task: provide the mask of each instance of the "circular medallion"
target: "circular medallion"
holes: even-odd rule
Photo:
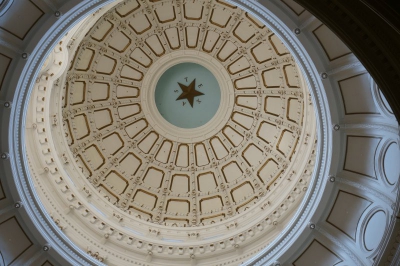
[[[196,128],[202,126],[211,120],[218,110],[220,104],[221,94],[218,82],[212,73],[206,68],[201,65],[194,63],[180,63],[170,68],[162,74],[156,85],[155,96],[156,107],[163,118],[173,125],[182,128]]]

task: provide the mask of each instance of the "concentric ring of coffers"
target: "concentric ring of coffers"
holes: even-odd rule
[[[314,113],[305,83],[292,56],[276,35],[249,14],[222,1],[192,1],[183,3],[179,1],[165,1],[157,2],[132,0],[123,2],[105,14],[86,34],[76,51],[70,51],[71,63],[65,76],[65,85],[43,93],[59,93],[60,97],[51,107],[58,106],[61,123],[54,126],[46,141],[55,139],[61,134],[68,147],[62,158],[55,161],[69,161],[68,165],[58,165],[58,170],[49,172],[55,178],[54,187],[61,192],[60,200],[82,212],[81,222],[90,226],[94,225],[99,234],[119,236],[116,241],[122,240],[130,246],[129,239],[141,239],[137,244],[162,245],[151,237],[171,242],[163,244],[174,246],[190,238],[210,244],[215,236],[246,241],[253,236],[269,235],[268,242],[276,237],[276,224],[286,224],[300,203],[310,179],[315,161],[316,138]],[[178,51],[185,51],[215,58],[222,67],[221,71],[230,77],[232,96],[230,113],[226,121],[209,136],[199,141],[179,141],[154,128],[143,110],[142,97],[148,89],[142,85],[151,66]],[[65,150],[58,143],[54,143],[56,150]],[[57,210],[50,210],[56,215],[64,216]],[[49,199],[52,192],[42,191]],[[60,172],[67,174],[60,179]],[[72,180],[68,187],[63,184]]]

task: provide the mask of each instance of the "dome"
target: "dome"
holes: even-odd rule
[[[82,4],[54,13],[58,21],[31,53],[23,53],[22,57],[28,64],[20,78],[22,91],[15,104],[5,103],[15,121],[10,126],[18,137],[12,138],[13,153],[3,153],[4,160],[14,163],[13,172],[21,199],[14,205],[31,219],[45,241],[44,250],[50,251],[48,263],[127,265],[265,265],[311,265],[371,265],[385,250],[394,227],[399,170],[395,163],[399,155],[398,124],[389,103],[369,73],[348,48],[332,31],[300,6],[291,1],[274,1],[270,3],[210,1],[177,1],[127,0]],[[8,237],[25,241],[28,250],[33,250],[35,236],[27,233]],[[16,12],[17,1],[0,2],[0,12]],[[3,229],[17,226],[20,218],[9,213],[10,218],[1,224]],[[31,17],[40,20],[44,9],[31,1]],[[15,32],[18,39],[23,29],[0,21],[0,27]],[[17,252],[16,248],[2,253],[6,265]],[[76,12],[66,20],[68,12]],[[2,72],[10,74],[6,66]]]

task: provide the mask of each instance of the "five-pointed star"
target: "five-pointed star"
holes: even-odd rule
[[[187,99],[192,107],[193,107],[194,99],[194,97],[203,95],[205,94],[201,92],[196,90],[195,87],[195,83],[196,79],[195,79],[187,86],[182,84],[178,82],[179,85],[182,90],[182,92],[180,96],[175,100],[178,100]]]

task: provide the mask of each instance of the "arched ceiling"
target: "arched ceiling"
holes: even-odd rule
[[[5,102],[2,117],[10,118],[9,134],[10,152],[2,152],[2,175],[0,197],[1,212],[0,233],[7,236],[7,244],[0,238],[0,253],[5,264],[64,265],[64,259],[73,264],[146,265],[220,265],[224,264],[323,265],[373,265],[380,262],[395,265],[396,240],[389,236],[398,229],[398,168],[395,161],[399,156],[398,124],[388,103],[368,73],[351,52],[328,28],[292,0],[236,3],[248,12],[222,1],[127,1],[113,9],[113,5],[99,9],[93,7],[103,1],[87,4],[72,1],[57,11],[61,1],[8,1],[0,3],[0,79],[0,99],[11,99],[17,81],[15,102]],[[213,125],[192,131],[193,136],[182,130],[176,130],[159,117],[152,100],[152,95],[159,73],[182,60],[199,63],[211,69],[226,92]],[[53,24],[69,34],[54,47],[46,48],[59,32],[49,28]],[[71,29],[73,22],[91,7],[93,15]],[[229,41],[234,51],[223,60],[219,57]],[[52,50],[40,71],[40,53]],[[287,45],[279,55],[279,42],[273,40],[279,35]],[[137,121],[145,121],[145,128],[134,136]],[[203,5],[199,22],[193,19],[198,9],[189,6]],[[168,39],[175,31],[180,38],[175,47]],[[31,99],[25,121],[23,104],[25,97]],[[255,17],[268,22],[270,29],[264,27]],[[24,23],[15,23],[20,16],[25,16]],[[241,170],[225,172],[232,165]],[[149,29],[137,29],[147,21]],[[166,52],[157,54],[155,46]],[[146,17],[142,23],[131,22]],[[313,145],[317,132],[319,143]],[[44,42],[35,46],[45,34]],[[200,165],[198,158],[208,159]],[[216,44],[208,49],[207,42]]]

